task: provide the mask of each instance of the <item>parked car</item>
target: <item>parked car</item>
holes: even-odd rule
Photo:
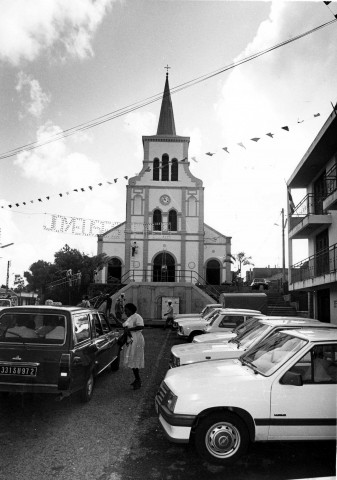
[[[155,398],[155,402],[160,424],[169,440],[175,443],[189,443],[193,438],[198,454],[209,462],[224,465],[232,463],[245,453],[250,442],[300,440],[335,440],[336,436],[337,332],[337,328],[303,328],[297,329],[276,331],[248,351],[238,359],[199,363],[169,370],[164,379]]]
[[[230,332],[239,325],[245,322],[250,318],[256,316],[260,316],[262,312],[236,309],[219,309],[211,316],[205,319],[196,319],[189,321],[178,323],[178,329],[177,334],[179,338],[192,342],[195,336],[203,333],[205,328],[211,320],[219,317],[222,322],[222,327],[223,331]]]
[[[230,331],[224,330],[226,331],[219,331],[212,333],[205,333],[194,337],[192,343],[222,343],[227,340],[227,341],[232,339],[245,332],[253,323],[260,319],[266,318],[266,315],[261,314],[247,319],[246,322],[240,325],[234,329]]]
[[[264,319],[260,318],[255,322],[248,325],[246,330],[240,335],[229,340],[218,343],[193,343],[190,345],[176,345],[171,348],[171,354],[169,364],[170,368],[188,364],[214,360],[233,358],[238,358],[247,350],[275,331],[287,328],[302,328],[306,327],[317,328],[337,328],[329,323],[325,323],[310,319],[295,317],[265,317]]]
[[[254,278],[251,284],[251,286],[253,290],[255,289],[259,290],[261,286],[265,290],[267,290],[269,287],[268,282],[263,278]]]
[[[95,377],[108,368],[114,371],[119,369],[120,348],[117,342],[120,332],[112,330],[104,315],[94,309],[77,307],[33,306],[4,308],[0,313],[0,392],[31,392],[55,394],[62,398],[80,390],[83,401],[89,401],[93,395]]]
[[[215,303],[211,304],[208,304],[204,307],[200,313],[193,313],[179,314],[175,315],[176,320],[177,319],[180,319],[192,317],[194,317],[192,318],[204,316],[203,317],[209,313],[209,311],[213,310],[213,309],[218,307],[222,307],[223,305],[219,303]]]

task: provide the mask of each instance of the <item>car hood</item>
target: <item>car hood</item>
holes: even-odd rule
[[[210,343],[223,342],[228,341],[237,336],[237,334],[232,332],[217,332],[204,334],[196,336],[194,340],[193,339],[193,344],[198,343]]]
[[[206,362],[183,366],[179,368],[170,369],[166,375],[164,381],[167,386],[178,398],[175,412],[190,413],[194,414],[205,408],[205,404],[209,408],[220,404],[224,401],[230,405],[234,401],[236,405],[240,406],[240,402],[244,402],[247,396],[248,391],[252,402],[261,401],[261,395],[269,399],[268,387],[262,383],[266,383],[266,378],[259,374],[255,374],[253,370],[247,366],[243,366],[239,360],[221,360],[223,361]]]
[[[180,359],[180,365],[184,364],[205,361],[232,358],[238,358],[245,350],[238,348],[237,344],[231,342],[229,343],[225,342],[223,343],[216,343],[212,344],[204,343],[200,344],[178,345],[172,347],[171,352]]]

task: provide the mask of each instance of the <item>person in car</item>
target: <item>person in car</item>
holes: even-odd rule
[[[55,321],[53,329],[47,333],[46,332],[45,338],[48,339],[54,339],[63,340],[65,335],[65,330],[64,323],[63,319],[55,319]]]
[[[34,329],[35,328],[29,328],[31,325],[27,322],[30,322],[30,318],[25,316],[26,315],[18,315],[16,319],[16,325],[13,327],[8,329],[6,333],[6,337],[12,337],[33,338],[37,338],[38,336]],[[29,325],[29,327],[26,326]]]

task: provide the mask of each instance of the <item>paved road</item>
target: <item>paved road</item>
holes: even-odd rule
[[[98,379],[92,401],[88,404],[83,404],[75,397],[57,402],[51,397],[37,395],[24,397],[12,396],[0,400],[0,480],[7,480],[126,480],[130,479],[177,480],[201,479],[224,480],[240,479],[264,480],[269,479],[286,480],[300,478],[335,476],[335,445],[331,442],[256,444],[251,447],[247,456],[232,467],[216,467],[201,461],[191,446],[173,445],[168,442],[160,429],[154,407],[154,395],[167,369],[170,347],[178,342],[174,333],[156,328],[149,328],[144,331],[146,342],[146,367],[143,373],[143,388],[134,392],[129,385],[133,378],[129,370],[122,366],[118,372],[105,374]]]

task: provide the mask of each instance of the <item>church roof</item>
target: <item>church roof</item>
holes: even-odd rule
[[[176,135],[175,125],[174,118],[173,109],[170,92],[168,78],[168,72],[166,75],[166,79],[164,91],[162,101],[160,115],[157,132],[157,135]]]

